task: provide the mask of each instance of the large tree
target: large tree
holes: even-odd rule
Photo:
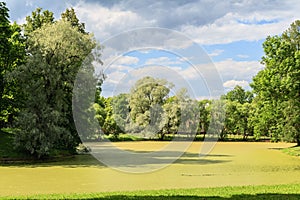
[[[26,102],[18,119],[16,141],[17,147],[21,148],[39,157],[47,155],[54,149],[59,149],[74,150],[79,142],[79,140],[72,117],[72,91],[76,75],[82,63],[91,52],[96,45],[95,41],[90,34],[84,34],[73,27],[71,23],[65,20],[61,20],[54,23],[47,23],[27,34],[27,50],[30,55],[25,65],[21,66],[15,73],[23,87],[23,90],[26,96]]]
[[[261,125],[264,125],[263,129],[266,129],[272,137],[278,140],[282,139],[297,142],[300,146],[300,63],[300,21],[296,20],[281,36],[268,36],[263,45],[265,55],[262,59],[262,62],[266,67],[254,77],[251,85],[256,95],[256,103],[259,108],[257,111],[256,116]],[[256,128],[259,132],[262,129]]]
[[[20,92],[17,90],[20,88],[16,87],[14,78],[9,76],[9,73],[15,69],[19,65],[23,63],[25,58],[25,46],[24,39],[21,34],[21,29],[16,23],[10,24],[8,10],[4,2],[0,2],[0,129],[6,126],[11,124],[13,119],[18,111],[19,105],[17,100],[17,96],[21,98]]]

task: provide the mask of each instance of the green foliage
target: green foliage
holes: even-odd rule
[[[44,25],[54,23],[54,18],[53,13],[47,10],[46,10],[42,12],[42,8],[38,8],[34,11],[33,11],[31,16],[27,16],[26,18],[26,22],[23,26],[24,28],[24,32],[25,36],[26,36],[35,30],[40,28]]]
[[[211,100],[201,100],[198,102],[199,116],[199,125],[197,130],[199,134],[200,133],[206,134],[207,131],[209,126],[210,120],[210,110]]]
[[[281,36],[268,37],[263,45],[265,55],[262,59],[262,62],[266,67],[254,77],[251,85],[256,96],[256,105],[260,106],[255,115],[259,124],[256,126],[263,125],[263,129],[267,129],[267,130],[274,140],[279,140],[296,141],[300,146],[300,91],[300,51],[299,47],[300,41],[300,33],[299,29],[300,25],[300,21],[298,20],[291,24],[290,28],[284,32]],[[255,126],[254,128],[256,136],[260,134],[261,128]]]
[[[249,135],[253,135],[253,123],[250,123],[251,111],[252,113],[253,107],[252,101],[253,99],[253,94],[249,91],[245,91],[241,86],[237,86],[232,90],[230,91],[226,94],[221,97],[222,100],[223,98],[226,102],[226,111],[225,122],[223,130],[221,135],[221,139],[226,139],[224,138],[228,135],[227,134],[239,135],[243,135],[244,141]]]
[[[157,79],[150,77],[144,77],[136,82],[135,86],[131,89],[129,104],[131,112],[130,113],[131,119],[139,125],[144,126],[148,125],[150,122],[150,109],[157,105],[158,106],[162,106],[168,96],[172,84],[167,82],[166,80],[161,79]]]
[[[83,33],[87,33],[85,31],[85,24],[80,22],[79,21],[73,8],[69,8],[71,9],[65,9],[67,10],[63,13],[61,15],[62,20],[65,20],[70,22],[71,23],[72,27],[76,27],[77,28],[79,32]]]
[[[251,103],[253,98],[253,94],[249,91],[245,91],[241,86],[237,85],[234,89],[230,91],[225,95],[224,94],[221,98],[231,101],[236,101],[241,104],[243,104],[247,102]]]
[[[120,94],[118,95],[113,97],[112,100],[112,105],[113,117],[115,120],[119,129],[121,132],[125,132],[127,127],[126,127],[129,122],[130,122],[129,109],[129,95],[127,94]]]
[[[180,123],[180,119],[181,107],[180,102],[177,96],[173,96],[168,98],[163,106],[163,112],[160,124],[161,129],[158,133],[161,140],[164,139],[165,135],[168,134],[176,134],[178,131]]]
[[[105,109],[106,117],[104,123],[102,127],[103,132],[107,135],[111,134],[116,138],[118,138],[119,133],[121,133],[123,132],[120,126],[119,127],[115,119],[117,118],[115,117],[112,103],[113,99],[110,97],[106,99],[105,100]]]
[[[172,84],[163,79],[156,79],[152,77],[147,76],[138,80],[133,87],[129,95],[130,123],[130,130],[134,132],[139,132],[143,129],[144,134],[150,133],[157,132],[161,130],[160,125],[162,120],[163,106],[168,97],[170,90],[173,86]]]
[[[17,86],[14,78],[9,78],[8,74],[16,68],[20,64],[24,63],[25,55],[25,46],[24,39],[21,34],[21,29],[16,23],[10,24],[9,19],[8,10],[4,2],[0,2],[0,25],[1,29],[0,36],[0,128],[11,125],[13,120],[18,112],[19,110],[19,103],[22,98],[22,96]]]
[[[14,74],[18,79],[19,83],[23,86],[23,91],[26,97],[26,101],[18,119],[17,127],[19,129],[16,134],[16,146],[29,152],[39,157],[47,155],[53,149],[66,149],[73,151],[78,144],[79,140],[72,117],[72,93],[75,77],[82,62],[89,54],[96,44],[91,35],[82,33],[72,27],[70,23],[63,20],[52,23],[47,23],[32,32],[28,33],[27,43],[29,56],[26,64],[15,70]],[[44,16],[52,16],[47,14],[49,12],[44,12]],[[30,21],[30,23],[35,24],[35,21]],[[42,17],[38,14],[32,17],[37,16]]]

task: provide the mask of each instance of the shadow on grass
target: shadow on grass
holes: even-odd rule
[[[85,167],[92,167],[103,168],[107,166],[102,163],[90,154],[84,154],[82,155],[77,155],[69,157],[64,157],[56,159],[50,160],[34,160],[24,161],[0,162],[0,166],[11,167],[24,167],[28,168],[45,167],[50,167],[59,166],[68,168]],[[232,157],[231,155],[213,154],[204,156],[200,158],[198,153],[184,153],[180,158],[174,161],[174,163],[179,164],[194,164],[203,165],[223,163],[232,161],[226,158]],[[166,163],[166,164],[170,163],[170,159],[174,154],[174,152],[165,151],[163,155],[158,158],[148,155],[149,152],[145,151],[129,151],[140,154],[144,158],[137,161],[133,162],[138,166],[153,164],[162,164]],[[131,161],[129,160],[121,163],[117,163],[114,167],[123,166],[131,166]],[[117,154],[112,154],[111,157],[116,159],[120,156]]]
[[[85,167],[96,167],[100,168],[105,167],[107,167],[92,156],[92,155],[87,154],[85,155],[76,155],[68,157],[62,157],[58,159],[42,160],[29,160],[9,161],[2,161],[0,162],[0,166],[5,167],[23,167],[27,168],[46,167],[52,167],[59,166],[68,168]]]

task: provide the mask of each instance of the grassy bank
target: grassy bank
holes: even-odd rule
[[[155,200],[178,199],[182,200],[185,199],[250,199],[256,200],[263,199],[300,199],[300,184],[288,184],[286,185],[275,185],[245,186],[227,187],[205,188],[183,189],[154,190],[146,191],[120,192],[92,193],[74,194],[49,194],[43,195],[21,196],[6,197],[7,199],[11,198],[24,199],[110,199],[115,200],[119,199],[142,200]]]
[[[300,154],[300,146],[293,146],[295,147],[291,147],[283,149],[282,151],[287,154],[293,156],[298,156],[299,158]]]

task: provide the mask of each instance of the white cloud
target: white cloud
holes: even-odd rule
[[[237,57],[242,58],[249,58],[249,55],[239,54],[238,53]]]
[[[199,43],[208,45],[213,44],[224,44],[242,40],[251,41],[255,41],[266,38],[269,35],[277,35],[281,33],[288,28],[289,24],[299,17],[299,12],[296,11],[299,9],[299,2],[294,8],[289,10],[285,9],[280,10],[279,8],[277,9],[263,10],[253,11],[249,10],[244,13],[238,11],[232,12],[228,12],[222,17],[217,19],[212,23],[206,24],[202,26],[198,26],[187,24],[182,25],[181,31],[189,36]]]
[[[227,60],[213,63],[219,72],[221,76],[224,81],[231,80],[244,80],[251,81],[253,76],[255,76],[264,66],[257,61],[236,61],[229,59]]]
[[[118,71],[114,71],[114,72],[107,74],[107,78],[105,79],[105,83],[107,83],[118,84],[126,74],[126,73]]]
[[[120,8],[116,7],[109,8],[101,5],[101,4],[92,3],[80,2],[74,8],[80,20],[86,22],[86,26],[88,30],[92,31],[99,40],[102,41],[114,35],[130,29],[139,27],[144,26],[152,26],[155,22],[152,20],[146,20],[141,16],[134,12],[129,10],[121,10]]]
[[[213,52],[209,53],[208,52],[208,56],[213,57],[218,56],[224,52],[224,50],[218,49],[214,50]]]
[[[229,88],[231,89],[235,87],[237,85],[238,85],[245,88],[246,87],[250,86],[249,85],[248,81],[242,80],[243,81],[234,80],[230,80],[225,82],[224,81],[223,85],[225,88]]]
[[[129,71],[133,69],[134,68],[124,65],[118,65],[112,64],[114,65],[109,65],[109,68],[105,70],[114,71]]]
[[[300,17],[299,10],[300,6],[299,2],[295,0],[287,1],[253,1],[243,0],[236,2],[224,1],[226,2],[198,0],[197,1],[181,3],[174,1],[165,1],[161,2],[145,1],[138,2],[130,1],[103,3],[78,3],[75,7],[77,13],[80,19],[86,22],[87,28],[93,32],[101,40],[111,37],[115,34],[134,28],[147,27],[159,27],[168,28],[182,32],[187,35],[200,44],[223,44],[241,40],[253,41],[263,39],[270,35],[280,34],[288,27],[291,22]],[[165,45],[171,44],[180,48],[184,48],[191,45],[171,37],[171,40],[166,40]],[[146,39],[157,38],[156,35],[149,35]]]
[[[114,63],[114,64],[125,65],[136,64],[140,61],[139,60],[137,57],[127,56],[122,56],[118,58],[117,59]]]
[[[48,1],[38,1],[28,0],[21,2],[18,0],[11,0],[7,2],[13,20],[24,21],[25,16],[30,13],[36,7],[41,7],[54,12],[57,19],[60,14],[67,7],[74,7],[79,20],[85,23],[88,31],[95,33],[98,39],[101,41],[124,31],[135,28],[148,27],[160,27],[180,31],[186,34],[196,41],[202,44],[212,44],[227,43],[239,40],[246,40],[251,41],[260,39],[264,39],[267,35],[279,34],[288,27],[291,22],[300,17],[299,9],[300,5],[298,0],[281,1],[277,0],[272,1],[266,0],[257,1],[253,0],[226,1],[213,0],[177,1],[153,1],[149,0],[141,1],[107,1],[85,0],[79,0],[63,2],[58,0]],[[171,40],[167,41],[175,45],[175,43],[182,48],[187,44],[183,43],[179,40]]]
[[[177,60],[172,59],[168,57],[158,57],[156,58],[151,58],[146,61],[145,64],[150,65],[154,65],[152,64],[157,65],[166,66],[171,65],[178,64],[182,63],[180,61],[176,59]]]

